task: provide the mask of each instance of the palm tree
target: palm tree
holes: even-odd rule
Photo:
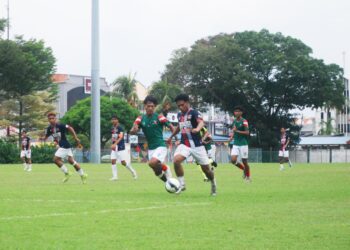
[[[113,88],[112,91],[112,96],[115,96],[120,97],[124,99],[131,105],[135,107],[137,107],[139,102],[138,96],[136,92],[136,85],[137,81],[135,78],[136,74],[131,75],[131,73],[127,76],[124,75],[119,77],[112,83]]]

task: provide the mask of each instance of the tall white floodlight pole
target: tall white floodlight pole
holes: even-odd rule
[[[100,163],[100,151],[101,153],[100,144],[100,97],[99,64],[99,0],[92,0],[92,27],[91,54],[91,68],[91,80],[92,90],[91,113],[91,163]]]

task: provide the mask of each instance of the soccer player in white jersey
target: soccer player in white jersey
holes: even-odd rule
[[[290,139],[284,127],[282,127],[280,131],[281,132],[280,139],[280,145],[279,156],[280,170],[283,171],[284,169],[284,165],[282,165],[286,162],[288,162],[289,167],[292,167],[292,164],[289,158],[289,152],[288,148],[290,141]]]

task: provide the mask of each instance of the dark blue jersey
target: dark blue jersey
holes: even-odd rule
[[[201,138],[200,133],[192,133],[192,129],[197,127],[200,121],[202,121],[202,117],[200,113],[196,110],[191,108],[185,113],[179,112],[178,115],[179,126],[181,135],[181,143],[189,147],[195,147],[202,146]]]
[[[123,131],[122,127],[118,126],[116,127],[112,127],[111,131],[112,135],[112,143],[114,144],[118,139],[120,135],[120,133],[123,133]],[[118,151],[120,151],[125,150],[125,146],[124,135],[123,135],[122,139],[121,139],[117,145],[118,145]]]
[[[53,126],[48,126],[46,130],[46,135],[47,137],[52,136],[54,140],[59,146],[59,147],[67,149],[72,147],[71,146],[66,137],[67,129],[70,126],[63,124],[57,123]]]

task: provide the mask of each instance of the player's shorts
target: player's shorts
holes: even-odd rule
[[[214,145],[213,144],[211,149],[207,151],[208,155],[208,157],[215,161],[216,159],[216,146]]]
[[[285,158],[289,158],[289,151],[285,150],[286,151],[280,150],[279,153],[279,155],[277,156]]]
[[[148,159],[151,160],[152,158],[156,158],[158,160],[162,163],[166,162],[165,161],[165,159],[167,155],[167,148],[165,147],[159,147],[157,148],[152,150],[148,150]]]
[[[126,150],[117,151],[113,150],[111,152],[111,160],[119,160],[120,162],[125,161],[126,163],[127,159],[127,154]]]
[[[176,149],[174,156],[178,155],[182,155],[183,157],[187,158],[191,155],[198,164],[203,165],[209,165],[209,160],[207,152],[204,146],[201,146],[192,148],[188,147],[183,144],[180,144]]]
[[[60,148],[62,147],[58,148],[58,149],[55,154],[55,156],[63,159],[70,156],[71,157],[73,157],[73,153],[71,149],[72,148],[65,149],[67,148]]]
[[[241,146],[233,145],[231,152],[231,156],[237,156],[242,159],[248,159],[248,145]]]
[[[29,159],[30,157],[31,159],[31,150],[21,150],[20,157],[23,158],[24,157]]]

